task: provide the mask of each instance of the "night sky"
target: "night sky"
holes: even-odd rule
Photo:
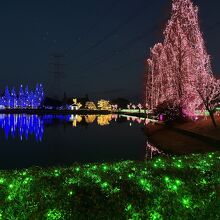
[[[144,59],[148,56],[150,47],[161,40],[162,32],[166,23],[166,19],[170,14],[171,0],[110,0],[106,1],[100,0],[83,0],[79,1],[73,0],[9,0],[1,2],[0,13],[0,24],[1,28],[0,41],[1,52],[0,56],[1,75],[0,88],[2,93],[6,85],[18,87],[20,84],[34,86],[36,82],[42,82],[47,95],[54,96],[54,90],[59,91],[61,97],[65,91],[68,96],[83,96],[87,93],[91,99],[123,97],[138,101],[140,97],[144,65]],[[220,36],[220,0],[198,0],[194,2],[200,6],[200,20],[208,51],[212,58],[213,72],[220,75],[220,46],[219,42]],[[62,60],[64,72],[61,77],[54,77],[51,65],[54,61],[51,57],[58,54],[64,56]]]

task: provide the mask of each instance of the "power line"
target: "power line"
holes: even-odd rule
[[[159,24],[153,27],[149,30],[138,36],[132,39],[123,45],[123,46],[116,50],[114,50],[112,54],[108,55],[101,60],[96,62],[91,65],[86,65],[87,67],[81,73],[87,72],[89,70],[94,67],[96,67],[104,63],[109,60],[113,57],[114,57],[118,54],[120,54],[126,50],[128,49],[128,47],[132,46],[137,42],[138,42],[143,39],[149,35],[149,31],[150,32],[156,31],[159,27],[160,29],[160,25]],[[220,24],[220,22],[216,22],[215,24],[211,25],[204,29],[211,31],[210,30],[217,28]],[[165,21],[163,22],[167,21],[168,18],[167,18],[163,20]],[[135,58],[134,62],[136,60]]]
[[[110,33],[106,34],[103,38],[94,44],[90,47],[85,50],[81,53],[77,55],[77,58],[79,58],[87,54],[91,51],[95,49],[101,45],[106,41],[112,37],[118,32],[125,26],[138,17],[148,8],[149,8],[149,2],[148,5],[144,7],[139,8],[138,11],[137,11],[131,16],[123,22],[113,29]]]
[[[79,41],[81,41],[85,39],[90,33],[94,31],[97,27],[98,26],[105,20],[105,18],[109,16],[115,8],[122,0],[114,0],[110,6],[106,9],[103,15],[103,16],[100,17],[86,32],[82,34],[82,37],[71,47],[67,49],[66,49],[64,53],[67,55],[69,55],[70,51],[76,47],[79,43]]]
[[[104,63],[114,57],[118,54],[120,54],[125,51],[131,48],[134,44],[147,37],[149,37],[149,32],[153,32],[160,28],[160,25],[155,25],[146,32],[146,31],[140,35],[132,39],[127,42],[122,46],[118,49],[113,51],[113,53],[109,55],[108,55],[101,60],[96,62],[91,65],[89,65],[82,71],[79,73],[84,73],[91,69],[91,68],[96,67],[103,63]]]

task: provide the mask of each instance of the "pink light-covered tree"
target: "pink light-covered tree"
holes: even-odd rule
[[[194,83],[194,85],[193,85],[198,93],[207,111],[208,111],[214,126],[215,127],[217,127],[217,125],[215,121],[214,114],[220,98],[220,80],[218,80],[211,74],[210,74],[203,77],[199,77],[200,80]]]
[[[164,42],[155,45],[151,50],[150,57],[147,61],[146,73],[145,78],[146,83],[145,92],[145,99],[152,110],[162,104],[167,103],[168,107],[173,108],[179,107],[179,113],[190,116],[194,114],[197,109],[204,110],[204,104],[200,96],[194,86],[196,82],[198,82],[199,78],[208,76],[212,74],[210,66],[210,58],[206,51],[202,34],[200,30],[198,18],[198,8],[189,0],[173,0],[172,7],[172,13],[164,32]]]
[[[174,81],[171,74],[171,65],[169,64],[168,55],[163,44],[159,43],[154,46],[151,50],[150,58],[147,61],[146,87],[146,100],[148,105],[150,109],[154,109],[159,105],[165,102],[169,103],[169,101],[175,102],[178,99],[175,99],[175,94],[173,88],[175,85]]]

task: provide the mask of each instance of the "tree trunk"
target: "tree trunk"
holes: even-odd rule
[[[213,124],[216,129],[217,127],[217,126],[214,116],[214,112],[209,110],[209,113]]]

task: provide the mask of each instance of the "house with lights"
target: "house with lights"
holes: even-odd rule
[[[70,105],[70,109],[73,110],[78,110],[79,108],[77,104],[73,103],[74,104]]]

